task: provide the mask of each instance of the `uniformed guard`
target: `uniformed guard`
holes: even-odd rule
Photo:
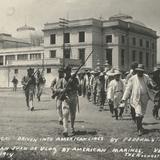
[[[38,101],[40,101],[43,90],[46,80],[43,74],[43,70],[41,73],[39,70],[39,68],[37,72],[37,77],[36,81],[37,85],[37,97]]]
[[[26,99],[26,103],[29,111],[30,110],[33,111],[34,109],[33,102],[33,98],[35,94],[36,82],[35,73],[33,68],[29,68],[27,71],[27,76],[24,76],[21,83],[22,83],[25,94]]]

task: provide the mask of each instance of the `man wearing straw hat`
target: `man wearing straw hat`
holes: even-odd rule
[[[114,80],[111,81],[109,85],[107,95],[108,101],[110,104],[112,100],[113,102],[114,109],[116,120],[118,120],[118,115],[121,119],[122,117],[122,116],[124,108],[122,107],[119,108],[120,104],[123,94],[124,90],[124,86],[123,82],[120,77],[121,76],[121,72],[119,70],[115,70],[114,76]],[[119,116],[118,113],[118,107],[120,110]]]
[[[122,98],[122,103],[123,103],[131,96],[130,98],[130,102],[133,107],[134,107],[136,115],[136,121],[138,133],[138,134],[140,137],[143,133],[142,121],[146,111],[148,102],[150,98],[152,101],[152,96],[148,86],[153,84],[151,80],[148,75],[144,74],[144,65],[142,64],[138,64],[138,66],[136,69],[136,75],[132,76],[129,80],[125,90],[124,94]]]

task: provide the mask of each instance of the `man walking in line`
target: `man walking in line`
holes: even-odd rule
[[[68,136],[68,123],[69,115],[70,113],[71,128],[71,132],[74,136],[75,132],[74,125],[75,123],[76,113],[78,102],[78,92],[79,86],[78,79],[74,76],[75,75],[71,76],[71,67],[69,66],[67,66],[65,70],[65,80],[66,84],[63,85],[65,91],[64,98],[62,105],[63,117],[63,124],[64,130],[63,134],[64,136]]]
[[[63,124],[63,134],[66,138],[68,135],[68,128],[69,130],[68,124],[69,116],[70,114],[71,128],[71,132],[74,136],[75,133],[74,126],[76,115],[76,109],[78,101],[78,93],[79,85],[78,80],[77,78],[73,76],[72,78],[71,73],[71,67],[69,66],[68,65],[65,69],[65,75],[64,79],[63,76],[60,76],[58,81],[57,81],[55,86],[53,90],[57,96],[57,106],[59,117],[60,118],[62,119],[62,121],[60,120],[60,123]]]
[[[37,86],[37,97],[38,101],[40,101],[43,90],[46,80],[43,74],[43,72],[41,73],[38,69],[37,76],[37,80],[36,78],[37,82],[36,80]]]
[[[64,70],[63,68],[59,68],[58,71],[58,77],[57,77],[53,80],[50,89],[51,87],[52,92],[52,96],[53,100],[55,97],[56,103],[56,108],[58,116],[60,126],[61,125],[63,125],[63,121],[62,106],[62,100],[60,98],[61,92],[63,91],[64,81]]]
[[[30,110],[33,111],[34,109],[33,102],[33,98],[35,94],[36,83],[36,79],[34,75],[34,70],[33,68],[29,68],[27,71],[27,76],[24,76],[21,83],[22,83],[25,94],[26,99],[26,103],[29,111]]]
[[[154,85],[155,86],[151,86],[151,89],[155,90],[157,93],[155,94],[154,101],[154,107],[152,111],[153,117],[156,119],[160,119],[159,115],[160,103],[160,69],[156,67],[155,67],[153,72],[152,73],[152,78]]]
[[[102,71],[96,80],[95,84],[94,88],[95,86],[94,90],[96,90],[97,94],[97,102],[100,106],[99,107],[99,111],[102,111],[104,109],[104,105],[106,96],[105,83],[106,81],[105,80],[104,73],[103,75]]]
[[[129,79],[136,74],[136,70],[134,70],[138,67],[138,63],[137,62],[133,62],[130,67],[130,69],[129,73],[126,77],[125,84],[127,85]],[[133,121],[136,122],[135,115],[135,110],[133,106],[131,105],[130,104],[131,116]],[[128,101],[129,101],[129,100],[128,99]]]
[[[128,82],[123,96],[122,99],[122,103],[124,103],[129,97],[131,94],[130,101],[131,105],[134,107],[136,116],[136,120],[137,126],[138,134],[140,137],[143,133],[142,121],[146,111],[147,107],[147,106],[149,99],[152,99],[152,96],[150,91],[148,87],[149,85],[153,85],[151,80],[148,75],[144,74],[144,65],[142,64],[138,64],[138,67],[134,70],[136,70],[137,74],[131,77]]]
[[[118,115],[120,118],[121,120],[122,118],[122,116],[124,108],[122,107],[120,107],[120,103],[123,95],[124,90],[124,86],[123,82],[120,77],[121,76],[121,72],[117,70],[115,70],[114,76],[114,80],[111,81],[109,85],[107,95],[108,101],[109,103],[113,103],[114,110],[115,114],[116,120],[118,120]],[[118,109],[120,110],[119,115],[118,113]]]

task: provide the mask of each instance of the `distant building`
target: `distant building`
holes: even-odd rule
[[[18,27],[16,31],[17,31],[16,33],[16,37],[21,39],[32,44],[32,46],[40,46],[41,44],[42,42],[43,44],[43,35],[42,31],[41,33],[37,31],[34,27],[30,26],[29,27],[26,23],[24,26]]]
[[[13,37],[12,36],[12,35],[4,33],[0,33],[0,49],[11,48],[15,48],[26,47],[31,46],[31,43],[24,40]]]
[[[18,86],[22,86],[20,82],[22,78],[27,72],[27,68],[31,67],[43,69],[46,79],[46,86],[49,87],[54,77],[57,76],[57,70],[63,63],[63,52],[64,50],[65,65],[77,66],[83,63],[92,50],[94,51],[84,66],[89,69],[95,69],[98,61],[99,67],[103,66],[107,59],[109,64],[123,71],[128,71],[131,63],[136,60],[139,63],[143,63],[148,72],[152,71],[154,66],[156,66],[157,58],[157,39],[158,37],[155,31],[147,27],[141,22],[135,20],[130,16],[122,14],[118,14],[109,18],[108,20],[96,19],[92,18],[88,19],[74,20],[68,21],[65,27],[60,26],[59,22],[55,23],[45,23],[43,30],[44,36],[42,37],[43,43],[38,40],[36,41],[37,34],[35,28],[27,25],[18,28],[17,39],[8,34],[0,34],[0,87],[11,87],[12,85],[11,81],[14,75],[18,78],[19,82]]]
[[[141,22],[135,20],[130,16],[122,14],[118,14],[109,18],[109,20],[101,20],[92,18],[88,19],[74,20],[69,21],[66,27],[64,28],[60,26],[59,22],[55,23],[46,23],[43,30],[44,34],[44,54],[53,57],[63,57],[63,47],[62,49],[63,41],[63,33],[64,31],[65,53],[65,58],[71,58],[78,59],[83,61],[92,50],[94,50],[93,54],[86,63],[86,67],[95,68],[98,60],[102,66],[106,60],[114,67],[118,68],[124,71],[128,70],[130,65],[134,61],[141,63],[143,63],[148,71],[152,70],[156,64],[157,54],[157,36],[155,31],[147,27]]]

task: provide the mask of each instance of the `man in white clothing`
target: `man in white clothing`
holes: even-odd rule
[[[125,90],[124,94],[122,98],[122,103],[124,103],[131,95],[130,102],[133,107],[134,107],[136,115],[136,120],[137,126],[138,134],[140,137],[143,133],[142,121],[146,111],[147,107],[147,106],[149,99],[152,99],[152,96],[150,91],[148,87],[149,86],[154,84],[152,82],[148,75],[144,74],[144,65],[142,64],[138,64],[138,66],[136,69],[137,74],[131,77],[129,80]]]
[[[120,107],[120,103],[123,95],[124,89],[124,84],[120,77],[121,76],[121,72],[117,70],[115,70],[114,76],[114,80],[113,80],[109,83],[107,95],[108,101],[109,103],[113,102],[114,109],[116,120],[118,120],[118,116],[121,118],[122,118],[122,116],[124,108],[122,107]],[[120,111],[119,116],[118,113],[118,109],[120,109]]]

